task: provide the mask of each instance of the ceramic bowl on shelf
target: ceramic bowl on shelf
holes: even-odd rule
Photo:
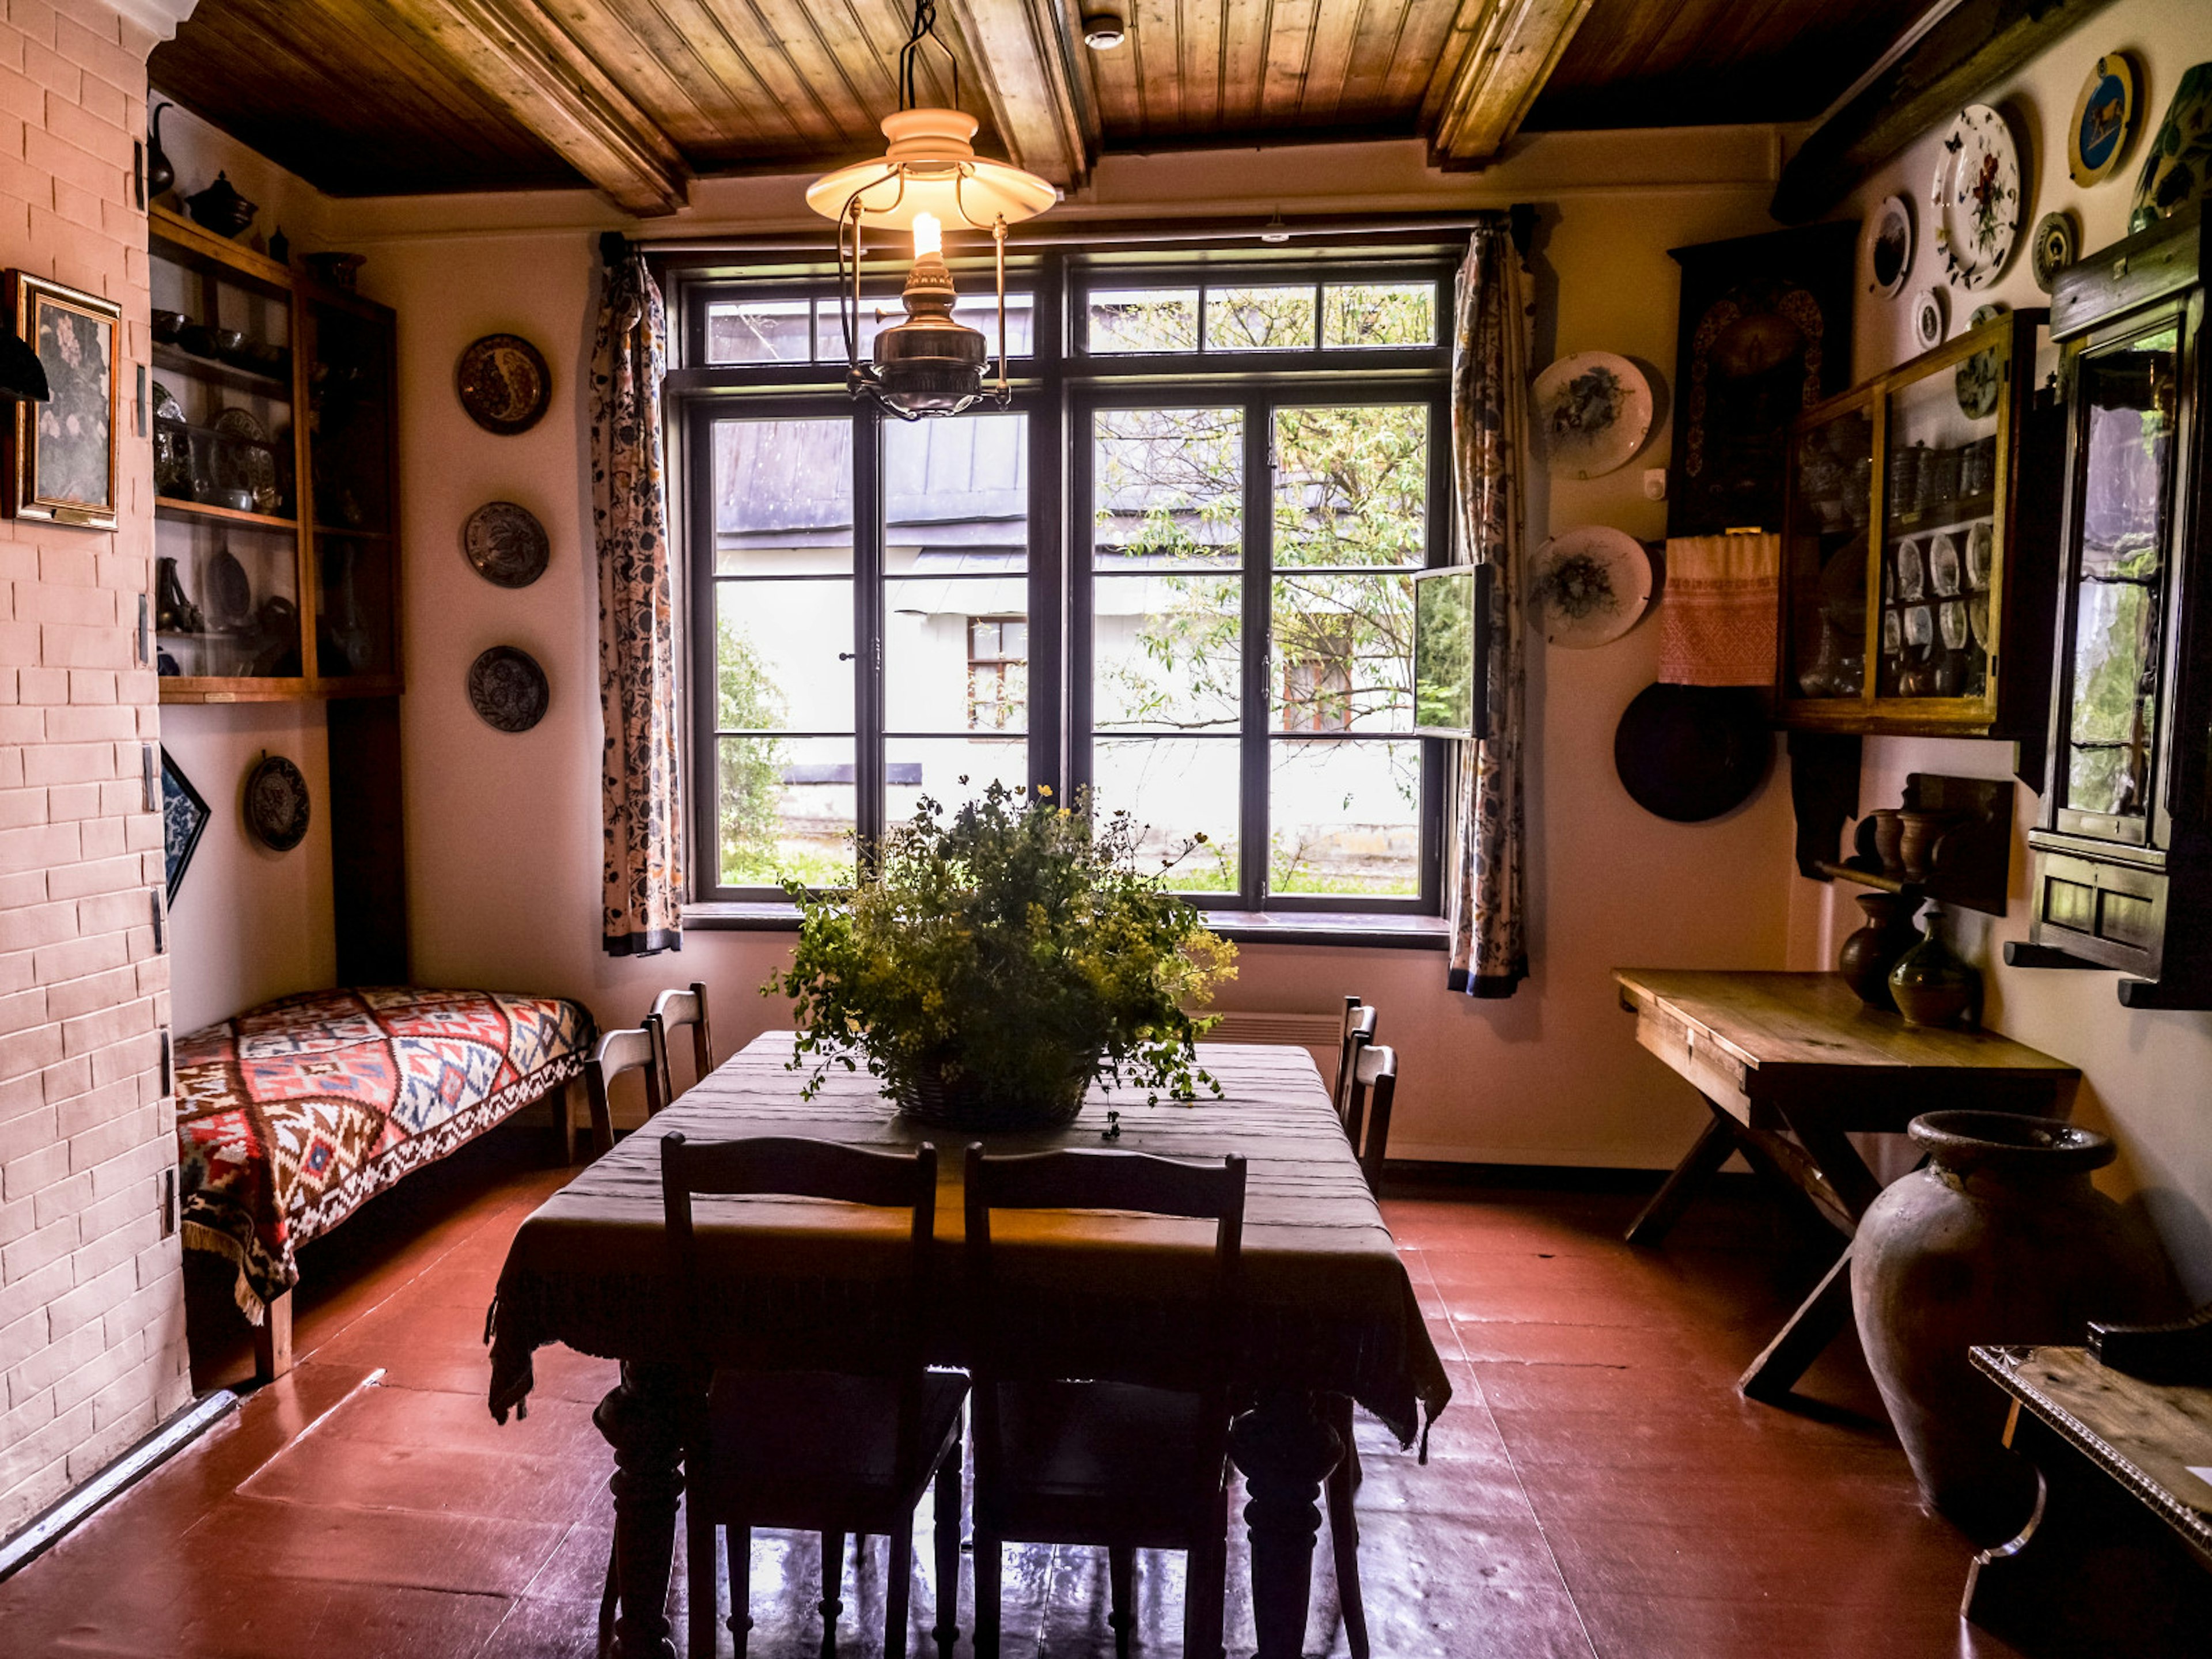
[[[172,310],[155,309],[150,315],[150,328],[153,337],[158,343],[166,344],[176,343],[191,320],[183,313]]]
[[[242,346],[245,337],[242,330],[210,327],[205,325],[191,324],[182,329],[178,343],[187,354],[222,360]]]
[[[253,489],[240,488],[212,489],[204,493],[202,499],[213,505],[237,511],[250,512],[257,510],[257,498]]]

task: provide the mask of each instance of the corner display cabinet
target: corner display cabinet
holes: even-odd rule
[[[2047,708],[2050,624],[2059,506],[2057,462],[2063,440],[2056,398],[2033,388],[2037,333],[2047,313],[2028,310],[1995,316],[1903,366],[1802,411],[1793,425],[1784,514],[1778,723],[1811,731],[2042,738]]]
[[[155,549],[152,612],[163,703],[392,696],[400,691],[394,315],[390,310],[316,282],[158,205],[149,210],[154,340],[148,431],[154,448]]]
[[[2068,419],[2063,546],[2048,769],[2039,824],[2031,831],[2031,939],[2007,947],[2015,967],[2120,969],[2119,1000],[2130,1008],[2212,1008],[2212,470],[2206,453],[2205,276],[2209,251],[2199,204],[2079,262],[2062,276],[2052,298],[2052,333],[2062,344]]]

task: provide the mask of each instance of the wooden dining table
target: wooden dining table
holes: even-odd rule
[[[686,1321],[672,1289],[663,1228],[659,1140],[671,1130],[696,1140],[797,1134],[883,1150],[933,1142],[939,1148],[932,1362],[960,1366],[967,1351],[958,1246],[963,1231],[962,1147],[978,1139],[993,1152],[1102,1146],[1207,1161],[1240,1153],[1248,1162],[1240,1325],[1232,1345],[1243,1410],[1231,1429],[1231,1456],[1245,1477],[1259,1659],[1296,1659],[1302,1650],[1322,1485],[1344,1451],[1322,1395],[1349,1395],[1411,1444],[1452,1392],[1406,1273],[1310,1056],[1296,1047],[1200,1044],[1199,1061],[1222,1090],[1188,1104],[1097,1090],[1073,1126],[1052,1132],[982,1135],[924,1126],[896,1113],[872,1077],[832,1068],[805,1099],[790,1032],[765,1033],[588,1168],[527,1218],[513,1240],[492,1308],[490,1408],[501,1423],[531,1393],[533,1350],[551,1342],[622,1363],[621,1380],[594,1412],[611,1449],[621,1599],[613,1650],[623,1659],[664,1659],[673,1652],[665,1612],[682,1478],[682,1432],[717,1365],[872,1369],[886,1362],[907,1259],[906,1218],[842,1205],[780,1197],[702,1198],[696,1222],[709,1312]],[[1123,1213],[1010,1215],[993,1230],[996,1268],[1035,1348],[1063,1376],[1171,1387],[1190,1380],[1203,1319],[1211,1224]]]

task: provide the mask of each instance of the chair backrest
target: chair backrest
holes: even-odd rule
[[[615,1079],[631,1070],[642,1070],[648,1118],[656,1114],[667,1103],[665,1074],[660,1060],[660,1045],[649,1028],[633,1028],[606,1032],[584,1068],[596,1152],[603,1155],[613,1147],[610,1092]]]
[[[1357,996],[1346,996],[1339,1066],[1332,1099],[1340,1121],[1349,1124],[1349,1113],[1358,1054],[1362,1047],[1374,1041],[1377,1022],[1377,1009],[1362,1004]]]
[[[908,1283],[896,1304],[905,1311],[896,1370],[899,1384],[898,1468],[910,1468],[919,1427],[926,1340],[932,1294],[933,1245],[937,1197],[936,1148],[927,1142],[910,1153],[875,1152],[822,1140],[775,1136],[694,1143],[673,1130],[660,1138],[665,1224],[672,1265],[690,1331],[708,1328],[706,1296],[711,1290],[700,1273],[691,1200],[696,1195],[789,1195],[911,1212]]]
[[[970,1346],[975,1450],[979,1490],[997,1485],[1000,1449],[997,1389],[1006,1375],[1001,1341],[1021,1342],[1024,1334],[1001,1318],[993,1258],[991,1212],[1002,1209],[1108,1210],[1214,1220],[1216,1226],[1205,1347],[1193,1358],[1206,1403],[1201,1419],[1206,1426],[1193,1470],[1194,1499],[1211,1499],[1212,1485],[1218,1484],[1229,1418],[1230,1367],[1237,1325],[1246,1176],[1245,1159],[1231,1154],[1218,1164],[1193,1163],[1130,1152],[1078,1150],[992,1158],[971,1143],[964,1162],[965,1265],[973,1330]]]
[[[688,989],[665,989],[654,999],[646,1028],[656,1031],[659,1044],[659,1057],[664,1079],[673,1091],[673,1073],[668,1052],[668,1032],[678,1027],[690,1027],[696,1080],[704,1080],[716,1065],[711,1037],[706,988],[703,982],[693,981]]]
[[[1346,1121],[1347,1132],[1371,1192],[1379,1196],[1379,1186],[1387,1150],[1397,1074],[1397,1058],[1394,1048],[1383,1045],[1363,1046],[1355,1061],[1351,1109]]]

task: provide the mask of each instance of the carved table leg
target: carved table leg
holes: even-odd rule
[[[1301,1389],[1262,1392],[1254,1410],[1236,1420],[1231,1430],[1231,1456],[1245,1476],[1250,1498],[1245,1510],[1251,1543],[1251,1577],[1258,1659],[1299,1659],[1303,1650],[1314,1547],[1322,1515],[1316,1499],[1343,1449],[1339,1436],[1316,1410],[1314,1397]]]
[[[674,1553],[678,1498],[683,1490],[682,1458],[684,1422],[704,1390],[705,1377],[684,1366],[624,1362],[620,1385],[605,1395],[593,1413],[594,1423],[614,1450],[617,1469],[610,1482],[616,1509],[616,1559],[620,1596],[612,1651],[615,1659],[674,1659],[666,1607]]]

